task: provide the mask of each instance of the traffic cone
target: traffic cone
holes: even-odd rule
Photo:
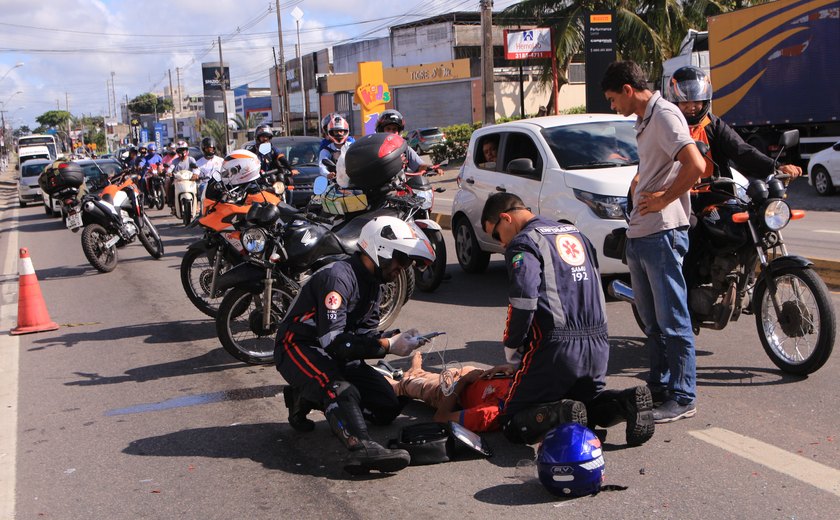
[[[32,263],[27,248],[20,248],[19,271],[18,316],[18,326],[11,330],[11,334],[15,335],[45,331],[56,330],[60,326],[50,319]]]

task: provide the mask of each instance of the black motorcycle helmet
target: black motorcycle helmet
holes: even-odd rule
[[[676,70],[668,83],[666,95],[668,100],[674,103],[692,101],[703,101],[703,108],[694,116],[690,117],[686,116],[687,123],[690,125],[697,125],[709,112],[713,91],[711,83],[707,75],[702,69],[692,66],[685,66]]]
[[[211,137],[204,137],[201,142],[201,149],[203,154],[205,158],[211,158],[215,155],[215,151],[216,145],[215,140]],[[208,152],[206,148],[213,148],[213,152]]]
[[[266,136],[270,138],[273,137],[273,133],[269,125],[259,125],[255,130],[254,135],[254,139],[259,146],[259,137]]]
[[[376,132],[384,132],[384,126],[392,124],[397,125],[399,129],[398,132],[402,132],[405,128],[404,119],[402,115],[398,110],[389,109],[384,111],[380,114],[376,124]]]

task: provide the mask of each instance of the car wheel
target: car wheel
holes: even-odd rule
[[[456,256],[461,267],[465,272],[472,273],[480,273],[486,270],[489,263],[490,254],[480,249],[477,239],[471,225],[467,218],[463,217],[458,219],[454,229]]]
[[[827,170],[822,166],[815,166],[812,171],[814,188],[818,195],[825,196],[831,195],[835,189]]]
[[[20,199],[19,200],[19,205],[21,208],[25,208],[27,204],[27,203]]]

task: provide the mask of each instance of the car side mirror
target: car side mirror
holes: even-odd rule
[[[518,175],[531,176],[535,175],[536,171],[530,158],[519,158],[509,161],[506,172]]]
[[[840,141],[833,146],[833,149],[836,151],[840,151]]]

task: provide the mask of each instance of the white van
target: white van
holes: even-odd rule
[[[21,165],[28,160],[35,159],[55,160],[47,146],[39,146],[28,146],[19,148],[19,163],[18,168],[19,170]]]

